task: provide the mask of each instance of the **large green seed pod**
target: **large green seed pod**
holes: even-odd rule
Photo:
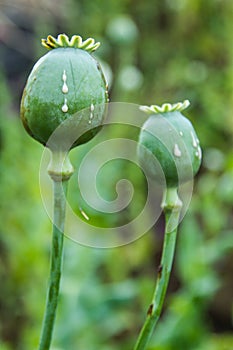
[[[39,59],[29,76],[27,83],[25,87],[21,103],[21,117],[25,128],[31,136],[40,142],[45,145],[52,134],[62,122],[74,116],[78,111],[86,109],[87,113],[79,113],[75,120],[78,131],[79,138],[73,146],[86,142],[95,135],[103,121],[104,115],[104,104],[108,98],[106,82],[98,62],[92,57],[91,53],[98,48],[99,43],[95,43],[93,38],[83,41],[81,37],[76,35],[70,39],[64,34],[60,34],[57,39],[51,36],[46,39],[42,39],[42,45],[51,51]],[[103,108],[97,108],[98,112],[94,111],[97,104]]]
[[[181,114],[181,111],[189,105],[189,101],[187,100],[182,103],[177,103],[172,105],[167,103],[160,107],[156,105],[149,106],[141,106],[140,109],[150,115],[148,119],[144,124],[141,130],[139,139],[138,154],[139,160],[142,166],[151,178],[160,183],[166,180],[167,187],[176,187],[183,183],[192,179],[200,167],[202,154],[198,139],[195,131],[190,121]]]

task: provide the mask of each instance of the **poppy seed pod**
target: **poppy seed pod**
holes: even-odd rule
[[[138,149],[138,155],[140,163],[149,176],[161,184],[165,179],[167,187],[178,187],[179,185],[192,179],[200,167],[202,154],[198,139],[195,131],[190,121],[180,113],[191,103],[187,100],[182,103],[171,104],[165,103],[160,107],[156,105],[148,106],[141,106],[140,109],[150,115],[148,119],[144,124],[140,133]]]
[[[42,39],[42,45],[50,51],[38,60],[30,74],[24,90],[21,105],[21,118],[25,128],[30,135],[45,146],[54,131],[65,121],[77,114],[75,121],[78,132],[78,136],[76,142],[71,146],[73,147],[88,141],[94,136],[103,122],[104,114],[104,105],[108,99],[107,87],[103,73],[97,61],[92,57],[91,53],[98,48],[99,43],[95,43],[94,39],[90,38],[84,41],[80,36],[75,35],[70,39],[64,34],[60,34],[57,39],[51,36],[46,39]],[[95,114],[95,106],[102,106]],[[87,110],[87,113],[76,113],[82,110]]]

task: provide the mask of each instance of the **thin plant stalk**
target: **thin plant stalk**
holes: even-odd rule
[[[165,231],[162,255],[160,265],[158,270],[158,274],[154,292],[151,303],[148,309],[147,316],[138,338],[135,346],[133,350],[142,350],[146,349],[146,347],[151,337],[157,322],[161,314],[162,309],[168,285],[173,262],[175,247],[176,244],[177,228],[179,222],[180,212],[182,207],[182,203],[179,198],[176,189],[168,189],[165,194],[162,206],[165,214]]]
[[[53,231],[51,252],[50,273],[48,282],[47,297],[43,322],[39,346],[39,350],[49,350],[52,338],[52,335],[54,326],[59,295],[60,283],[62,270],[63,254],[63,247],[64,229],[66,206],[66,197],[68,185],[68,180],[72,173],[72,168],[67,156],[64,161],[64,154],[52,154],[52,160],[49,169],[49,173],[53,181]],[[68,169],[64,169],[64,163],[66,168]]]

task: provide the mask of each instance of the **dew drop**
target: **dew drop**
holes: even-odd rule
[[[175,143],[174,150],[173,151],[175,156],[177,157],[181,157],[182,154],[180,148],[179,150],[179,146],[176,144]]]
[[[180,136],[183,136],[183,132],[181,131],[179,132]]]
[[[95,111],[94,110],[94,107],[93,102],[90,107],[91,112]]]

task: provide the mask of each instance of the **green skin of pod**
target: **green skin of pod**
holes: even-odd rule
[[[81,110],[86,109],[86,113],[78,113],[75,118],[75,125],[78,132],[78,139],[73,145],[73,147],[88,141],[97,133],[104,119],[104,105],[107,100],[106,83],[102,72],[96,60],[87,52],[81,49],[71,48],[59,48],[52,50],[38,60],[29,77],[22,97],[20,114],[25,128],[30,135],[38,141],[45,145],[52,134],[62,122],[72,117],[76,113]],[[90,117],[90,104],[103,106],[98,109],[98,113],[93,112],[93,118],[90,125],[88,121]],[[66,81],[68,88],[68,93],[62,93],[62,88],[64,83],[63,78],[64,70],[67,78]],[[68,111],[64,113],[62,109],[65,99],[67,100]],[[74,119],[70,126],[70,132],[74,125]]]
[[[197,136],[191,122],[178,111],[159,114],[155,114],[150,116],[143,126],[139,138],[138,155],[141,166],[150,177],[161,184],[166,180],[167,187],[176,187],[183,183],[192,179],[199,169],[201,162],[201,150]]]

